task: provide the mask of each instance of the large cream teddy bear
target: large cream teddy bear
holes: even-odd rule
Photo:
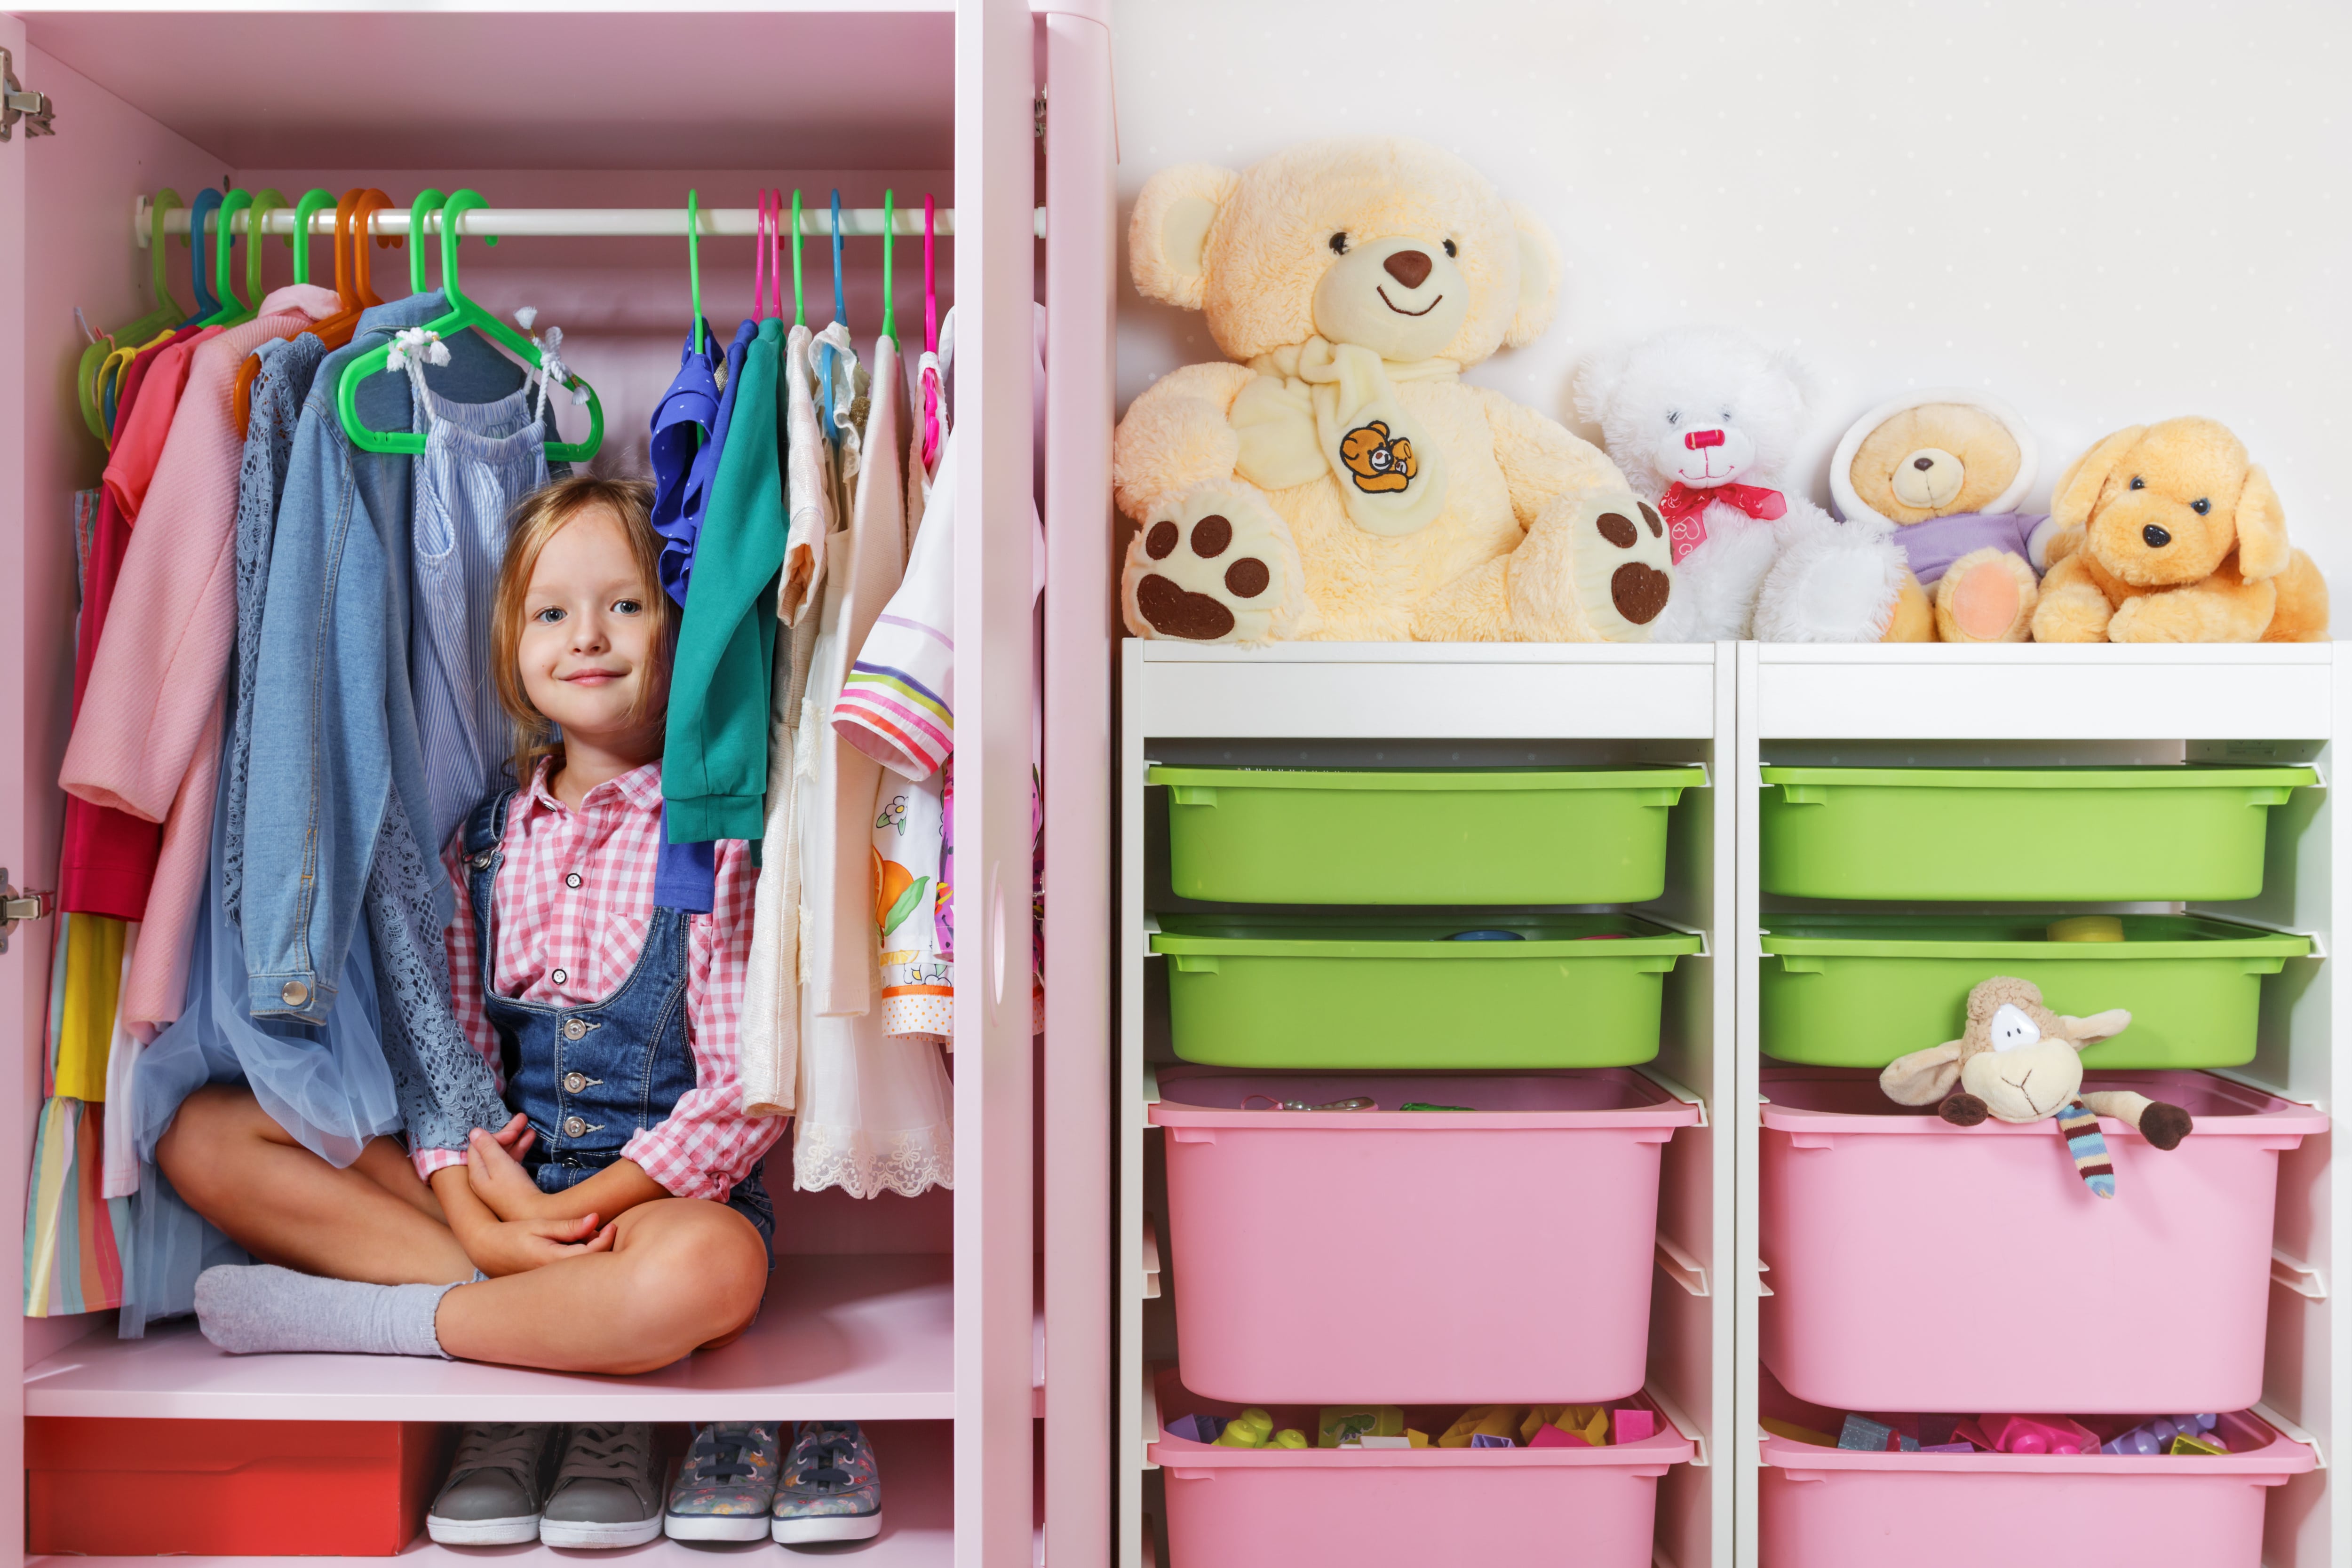
[[[1352,137],[1298,145],[1239,173],[1202,164],[1168,169],[1148,181],[1132,212],[1129,260],[1138,287],[1150,298],[1203,311],[1216,345],[1234,361],[1189,365],[1164,376],[1134,402],[1117,430],[1113,474],[1119,509],[1139,527],[1127,555],[1120,593],[1127,624],[1138,635],[1211,643],[1276,640],[1643,641],[1673,594],[1670,550],[1660,515],[1632,494],[1608,457],[1549,418],[1461,377],[1462,369],[1537,337],[1553,315],[1559,261],[1549,235],[1462,160],[1416,141]]]

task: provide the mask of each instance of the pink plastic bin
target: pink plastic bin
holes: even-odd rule
[[[2196,1564],[2200,1568],[2260,1568],[2266,1490],[2314,1468],[2315,1455],[2250,1414],[2224,1415],[2216,1432],[2231,1450],[2219,1457],[1955,1455],[1855,1452],[1766,1436],[1759,1490],[1760,1568],[1970,1568],[1995,1563],[2061,1563],[2071,1568],[2147,1568],[2159,1563]],[[1818,1429],[1822,1416],[1788,1398],[1766,1375],[1762,1413]]]
[[[1597,1402],[1627,1396],[1643,1385],[1662,1145],[1699,1113],[1628,1068],[1528,1075],[1262,1074],[1167,1069],[1150,1120],[1165,1130],[1171,1274],[1187,1376],[1198,1393],[1252,1404]],[[1377,1101],[1379,1112],[1243,1111],[1249,1096],[1319,1103],[1362,1094]],[[1474,1107],[1468,1113],[1398,1112],[1406,1102]]]
[[[1953,1127],[1929,1108],[1906,1109],[1886,1102],[1873,1073],[1839,1069],[1768,1067],[1763,1072],[1760,1240],[1770,1295],[1760,1301],[1760,1357],[1792,1394],[1821,1405],[1852,1410],[2112,1413],[2242,1409],[2261,1399],[2279,1153],[2327,1128],[2324,1113],[2208,1074],[2181,1071],[2093,1073],[2088,1089],[2131,1089],[2187,1108],[2196,1127],[2177,1150],[2159,1151],[2111,1118],[2100,1122],[2116,1172],[2117,1196],[2098,1199],[2079,1178],[2054,1123]]]
[[[1370,1450],[1242,1450],[1196,1443],[1161,1432],[1150,1454],[1162,1467],[1171,1562],[1166,1568],[1297,1568],[1300,1564],[1345,1564],[1347,1568],[1426,1568],[1430,1564],[1576,1564],[1578,1568],[1651,1568],[1657,1479],[1673,1465],[1692,1458],[1694,1447],[1661,1415],[1657,1435],[1638,1443],[1593,1448]],[[1196,1410],[1232,1416],[1243,1406],[1193,1398],[1171,1371],[1157,1385],[1163,1423]],[[1277,1425],[1314,1432],[1315,1408],[1269,1406]],[[1409,1424],[1435,1437],[1457,1411],[1408,1409]]]

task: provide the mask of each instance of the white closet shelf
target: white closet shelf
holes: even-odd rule
[[[722,1557],[779,1568],[820,1557],[850,1559],[864,1568],[947,1568],[953,1561],[952,1427],[946,1422],[886,1426],[872,1433],[885,1491],[884,1531],[871,1541],[788,1552],[767,1541],[739,1543],[685,1543],[661,1538],[642,1546],[594,1553],[593,1562],[628,1563],[637,1568],[692,1568]],[[589,1560],[583,1553],[538,1546],[446,1548],[421,1538],[391,1560],[407,1568],[453,1568],[493,1559],[522,1568],[555,1568]],[[128,1557],[44,1556],[26,1559],[26,1568],[147,1568],[167,1560],[175,1568],[282,1568],[302,1563],[353,1564],[356,1559],[241,1556]]]
[[[2123,740],[2179,737],[2211,741],[2315,739],[2334,733],[2333,648],[2328,644],[1759,644],[1755,732],[1766,738],[1998,740]]]
[[[1251,648],[1131,639],[1127,646],[1141,660],[1142,733],[1158,737],[1343,738],[1385,736],[1465,739],[1600,736],[1633,740],[1709,737],[1716,731],[1715,651],[1713,645],[1355,643],[1292,642]],[[1590,682],[1561,682],[1562,667],[1587,668],[1597,677]]]
[[[632,1379],[558,1374],[466,1363],[350,1355],[230,1356],[211,1346],[188,1322],[161,1327],[141,1342],[93,1335],[36,1364],[26,1373],[25,1406],[27,1416],[335,1420],[946,1420],[954,1416],[951,1261],[944,1255],[782,1256],[759,1322],[737,1343]]]

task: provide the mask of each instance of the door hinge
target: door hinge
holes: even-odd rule
[[[27,138],[56,134],[52,121],[54,102],[44,93],[26,90],[14,74],[12,57],[7,49],[0,47],[0,141],[11,141],[16,122],[23,119]]]
[[[50,893],[27,890],[20,894],[10,883],[7,868],[0,867],[0,954],[6,953],[8,936],[19,922],[41,920],[51,913],[53,896]]]
[[[1041,141],[1046,136],[1047,119],[1048,89],[1041,86],[1037,90],[1033,104],[1033,115],[1035,138]]]

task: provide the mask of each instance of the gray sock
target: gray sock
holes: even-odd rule
[[[434,1320],[440,1300],[455,1285],[411,1284],[386,1286],[320,1278],[270,1265],[215,1266],[199,1274],[194,1291],[195,1311],[202,1332],[214,1344],[232,1354],[283,1352],[350,1353],[448,1358],[438,1341]]]

